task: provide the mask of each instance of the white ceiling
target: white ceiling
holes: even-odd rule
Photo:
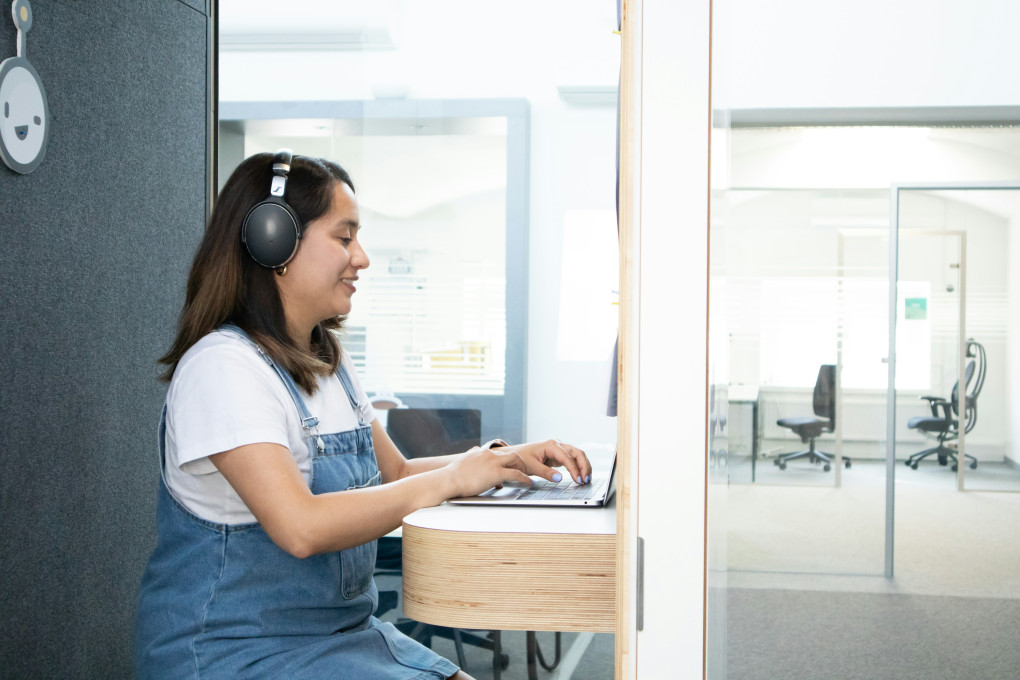
[[[391,29],[399,19],[402,2],[398,0],[373,0],[369,2],[354,0],[289,0],[285,3],[278,0],[220,0],[218,20],[221,35],[261,33],[285,34],[290,33],[323,33],[370,29]]]

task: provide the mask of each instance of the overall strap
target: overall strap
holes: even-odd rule
[[[231,332],[244,340],[254,348],[263,359],[277,374],[286,388],[298,410],[306,436],[315,438],[316,444],[320,451],[325,447],[318,433],[318,418],[310,414],[291,375],[275,363],[269,355],[240,328],[233,324],[224,324],[218,329],[224,331]]]
[[[166,447],[165,443],[166,437],[166,427],[167,405],[164,401],[158,429],[158,444],[160,477],[164,484],[166,484],[165,469]]]
[[[337,372],[337,375],[344,390],[347,395],[352,408],[357,418],[359,426],[363,426],[367,425],[363,413],[362,405],[359,401],[359,395],[354,386],[353,381],[342,360],[340,366]]]

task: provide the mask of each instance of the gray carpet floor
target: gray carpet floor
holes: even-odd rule
[[[727,592],[726,671],[722,674],[721,659],[715,659],[715,671],[710,677],[746,680],[882,680],[1012,680],[1020,677],[1020,599],[963,598],[941,596],[729,588]]]
[[[781,471],[769,464],[757,484],[730,484],[721,531],[727,541],[726,572],[712,573],[722,599],[712,610],[725,613],[710,639],[709,675],[713,680],[832,679],[1019,680],[1020,670],[1020,494],[982,491],[957,492],[955,474],[934,464],[913,471],[901,465],[896,471],[896,578],[883,578],[885,469],[881,463],[861,461],[843,473],[843,489],[832,488],[832,475],[807,464]],[[1015,488],[1016,470],[984,466],[989,487],[1004,490]]]

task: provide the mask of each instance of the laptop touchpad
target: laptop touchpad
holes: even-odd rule
[[[492,498],[512,498],[520,494],[524,488],[527,488],[526,485],[520,484],[509,483],[501,488],[493,488],[478,495],[481,497]]]

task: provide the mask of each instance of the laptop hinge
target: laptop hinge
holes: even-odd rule
[[[644,579],[644,540],[639,535],[637,539],[636,580],[636,631],[643,631]]]

